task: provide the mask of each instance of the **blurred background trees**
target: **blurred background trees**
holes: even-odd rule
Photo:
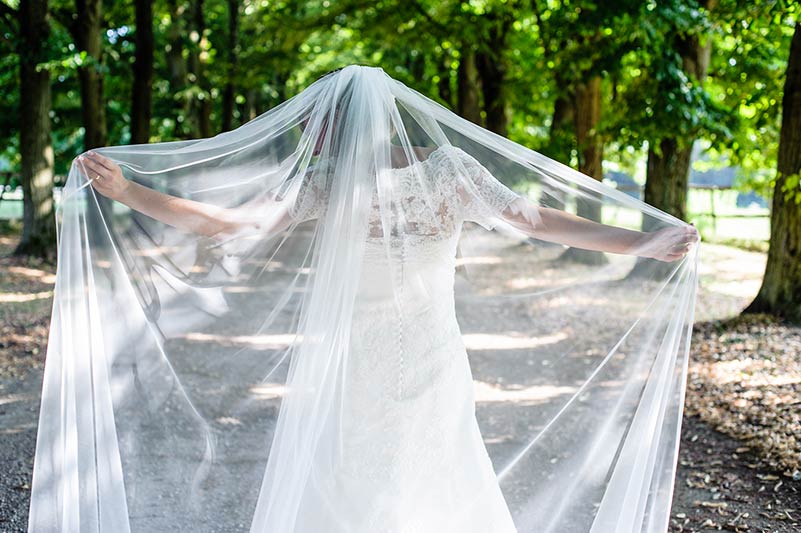
[[[781,307],[785,314],[801,317],[799,141],[798,68],[798,5],[791,0],[686,0],[601,2],[594,0],[160,0],[4,0],[0,5],[0,178],[6,197],[21,189],[24,202],[0,201],[0,220],[21,215],[24,225],[18,252],[51,257],[54,251],[53,188],[62,184],[72,159],[80,152],[98,146],[209,137],[245,123],[298,92],[326,71],[351,63],[374,65],[474,122],[635,195],[657,207],[700,227],[706,239],[720,235],[770,240],[772,255],[758,309]],[[601,254],[567,249],[565,259],[602,262]],[[600,221],[603,214],[578,204],[577,213]],[[777,291],[795,303],[778,305]]]

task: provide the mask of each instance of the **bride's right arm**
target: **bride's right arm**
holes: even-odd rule
[[[163,193],[129,180],[124,177],[119,166],[107,157],[91,151],[78,157],[79,164],[84,165],[95,189],[102,194],[159,221],[182,230],[200,234],[217,239],[223,239],[236,234],[250,226],[260,232],[271,233],[281,231],[293,222],[285,204],[275,202],[272,218],[267,219],[261,209],[256,222],[250,209],[246,209],[249,203],[233,208],[226,208]]]

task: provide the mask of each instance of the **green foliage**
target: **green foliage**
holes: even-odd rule
[[[230,60],[228,0],[203,1],[203,32],[195,32],[194,0],[158,0],[153,7],[155,54],[151,142],[198,137],[197,105],[211,102],[209,119],[215,132],[223,127],[223,90],[229,82],[235,87],[234,126],[241,124],[297,93],[327,71],[351,63],[381,66],[396,78],[452,109],[458,108],[459,68],[469,54],[484,54],[503,69],[503,91],[508,114],[508,136],[545,153],[565,154],[556,141],[571,141],[571,129],[552,130],[555,101],[570,97],[576,83],[596,75],[602,78],[603,102],[600,129],[608,165],[641,178],[645,146],[663,137],[700,138],[708,145],[711,164],[737,164],[741,167],[740,186],[767,192],[775,179],[782,82],[793,21],[798,18],[798,4],[776,0],[752,2],[720,0],[710,12],[693,0],[603,2],[587,0],[250,0],[238,2],[238,32],[234,65]],[[67,0],[53,0],[48,59],[39,65],[52,73],[53,133],[58,173],[65,173],[72,158],[83,149],[79,68],[98,68],[103,72],[109,144],[130,143],[132,74],[136,31],[133,2],[104,2],[103,60],[97,62],[77,47],[68,28],[74,21],[75,4]],[[17,5],[6,2],[5,18],[0,17],[0,126],[0,168],[18,166],[18,62],[13,12]],[[712,43],[712,56],[707,78],[700,82],[688,75],[679,44],[690,38]],[[485,116],[482,86],[478,85],[479,104]],[[569,163],[570,148],[562,158]]]
[[[794,23],[801,13],[798,3],[775,0],[746,3],[733,0],[725,0],[720,4],[714,46],[717,52],[712,59],[709,89],[715,101],[734,110],[739,120],[725,144],[712,136],[713,145],[710,154],[713,158],[730,161],[739,166],[738,186],[745,190],[754,190],[766,197],[775,186],[779,134],[781,123],[781,104],[785,73]]]

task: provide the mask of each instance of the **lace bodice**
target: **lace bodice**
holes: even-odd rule
[[[392,197],[401,199],[401,211],[406,220],[406,227],[403,233],[407,239],[441,239],[450,237],[460,228],[463,221],[473,221],[488,229],[493,229],[501,213],[509,204],[521,195],[505,186],[474,158],[461,149],[450,145],[443,145],[432,151],[426,159],[405,167],[387,169],[392,185]],[[325,183],[326,173],[319,171],[308,174],[301,186],[296,202],[290,210],[290,215],[297,220],[306,220],[323,216],[328,202],[328,188]],[[369,224],[368,240],[383,240],[377,187],[374,187]],[[397,237],[397,228],[393,228],[392,236]],[[398,212],[393,205],[393,212]]]

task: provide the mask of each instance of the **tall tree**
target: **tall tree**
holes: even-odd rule
[[[75,10],[62,6],[53,10],[53,14],[71,35],[82,58],[78,68],[81,104],[81,120],[84,128],[83,143],[83,150],[106,146],[108,142],[108,133],[106,117],[106,101],[104,87],[104,46],[103,37],[106,24],[103,13],[103,0],[75,0]],[[87,213],[88,223],[94,225],[113,225],[113,201],[108,197],[95,193],[91,188],[91,202],[95,202],[100,210],[90,209]],[[100,246],[109,245],[105,243]]]
[[[491,10],[482,16],[487,27],[483,41],[476,54],[476,64],[481,82],[485,115],[485,127],[490,130],[503,136],[507,136],[509,123],[507,100],[506,76],[507,68],[505,55],[510,31],[515,20],[515,2],[509,2],[509,8]]]
[[[195,86],[194,97],[192,101],[195,126],[194,137],[206,138],[213,135],[211,120],[212,107],[211,88],[207,74],[208,50],[209,44],[207,36],[207,30],[204,12],[204,0],[192,0],[190,22],[191,26],[190,37],[193,44],[189,56],[189,67],[190,81],[193,81]]]
[[[190,106],[190,101],[187,96],[188,76],[188,63],[183,51],[187,48],[184,35],[187,31],[186,15],[187,7],[185,0],[168,0],[169,24],[166,31],[166,60],[170,92],[172,96],[170,102],[169,111],[173,126],[172,136],[176,138],[188,138],[192,136],[189,130],[188,118]]]
[[[102,38],[104,29],[103,10],[102,0],[76,0],[75,16],[70,21],[69,28],[79,51],[85,52],[88,61],[78,69],[81,89],[81,109],[85,131],[84,138],[84,149],[106,146],[107,142],[107,131],[103,73],[103,43]]]
[[[136,24],[135,35],[135,58],[133,66],[133,75],[131,113],[131,143],[136,144],[148,143],[150,136],[150,123],[152,112],[152,90],[154,67],[154,45],[152,0],[135,0],[135,20]]]
[[[39,67],[47,60],[46,49],[49,34],[48,9],[48,0],[21,0],[18,9],[18,44],[20,85],[20,135],[21,175],[23,191],[23,235],[14,253],[51,258],[55,249],[55,226],[53,193],[54,177],[54,157],[51,136],[51,124],[50,120],[51,102],[50,75],[48,70]]]
[[[239,19],[239,0],[227,0],[228,14],[228,19],[227,68],[225,88],[223,92],[222,113],[222,130],[227,131],[232,129],[233,125],[234,111],[235,107],[236,91],[235,79],[237,74],[238,60],[237,62],[238,55],[237,51],[238,43]]]
[[[463,43],[460,55],[459,64],[457,72],[457,112],[463,117],[477,124],[482,125],[480,109],[478,73],[476,67],[476,55],[470,43]]]
[[[668,135],[649,143],[646,182],[644,192],[644,201],[683,220],[687,218],[686,210],[691,156],[696,133],[682,136]],[[678,32],[675,37],[674,49],[681,62],[681,71],[689,78],[688,82],[701,86],[706,78],[710,62],[712,41],[711,36]],[[718,0],[703,0],[702,7],[709,13],[716,5]],[[652,230],[648,225],[653,219],[647,218],[643,230]],[[674,87],[661,87],[665,91],[672,91]],[[681,120],[678,116],[673,120]]]
[[[586,81],[581,81],[574,86],[574,101],[573,105],[574,113],[574,124],[579,157],[579,171],[599,181],[603,180],[603,145],[599,131],[601,115],[601,76],[597,74],[589,74]],[[604,264],[609,262],[604,253],[574,248],[569,248],[560,256],[560,260],[567,260],[576,261],[586,264]],[[597,200],[576,197],[576,214],[581,217],[600,222],[602,214],[602,206]]]
[[[754,301],[745,309],[744,313],[767,312],[782,316],[794,322],[801,323],[801,22],[797,22],[792,39],[782,101],[782,115],[776,180],[771,209],[770,245],[763,283]]]

